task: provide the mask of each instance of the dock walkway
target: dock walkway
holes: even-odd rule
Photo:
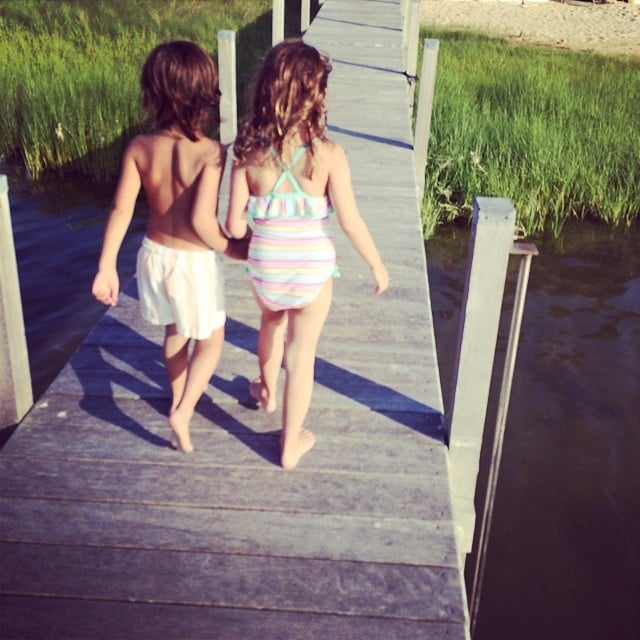
[[[369,270],[337,229],[335,235],[341,276],[335,283],[334,302],[318,350],[315,391],[307,424],[317,435],[317,445],[291,473],[278,467],[279,416],[257,411],[248,394],[247,383],[256,373],[258,314],[242,263],[227,261],[227,333],[223,357],[192,422],[193,455],[182,455],[169,448],[166,414],[169,396],[161,355],[162,330],[144,324],[139,315],[135,281],[126,288],[117,307],[105,314],[0,452],[0,637],[9,638],[299,639],[364,640],[465,638],[467,610],[452,521],[446,447],[443,441],[441,395],[413,165],[399,3],[391,0],[325,0],[304,39],[332,56],[328,110],[331,137],[344,146],[349,156],[359,205],[391,273],[391,288],[376,299]]]

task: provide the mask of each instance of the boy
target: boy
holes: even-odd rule
[[[218,77],[214,61],[201,47],[189,42],[177,41],[159,45],[152,51],[143,67],[141,77],[142,103],[154,131],[134,137],[124,153],[119,180],[110,212],[92,292],[98,300],[108,305],[116,305],[119,289],[116,266],[118,253],[131,220],[140,188],[144,189],[149,207],[147,231],[137,257],[137,276],[142,315],[150,323],[165,326],[163,353],[172,396],[169,418],[172,446],[184,452],[194,451],[188,428],[195,407],[218,363],[224,339],[225,312],[223,267],[219,253],[239,258],[246,256],[246,242],[229,241],[216,219],[218,191],[225,162],[225,148],[203,134],[219,102]],[[188,349],[192,339],[194,343],[191,356]]]

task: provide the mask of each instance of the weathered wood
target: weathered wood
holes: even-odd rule
[[[409,565],[426,565],[455,568],[457,563],[451,523],[435,523],[418,519],[301,513],[238,509],[206,509],[179,505],[123,504],[118,509],[119,519],[113,520],[113,503],[76,501],[53,501],[41,499],[0,499],[3,512],[21,525],[6,532],[6,541],[19,540],[25,543],[110,546],[268,556],[325,559],[378,563],[401,563]],[[50,522],[46,530],[28,525],[32,522]],[[284,526],[291,535],[282,536]]]
[[[464,614],[460,596],[457,570],[444,567],[415,566],[396,564],[237,555],[127,548],[95,547],[89,555],[82,546],[2,543],[3,590],[10,595],[22,595],[32,589],[33,595],[134,601],[144,603],[179,603],[206,606],[264,609],[345,615],[360,615],[462,623]]]
[[[220,142],[224,145],[229,145],[234,141],[237,134],[237,110],[236,65],[236,35],[234,31],[228,30],[221,30],[217,32],[218,52],[219,84],[221,94],[220,105]]]
[[[8,183],[6,175],[0,175],[0,252],[0,428],[16,424],[23,418],[33,403],[30,374],[18,273],[17,269],[8,195]]]
[[[41,427],[24,428],[19,442],[11,450],[11,456],[76,460],[101,459],[106,461],[136,464],[143,455],[146,464],[153,462],[189,467],[201,466],[219,469],[220,464],[238,466],[264,466],[265,458],[276,463],[280,430],[271,422],[264,431],[255,431],[232,419],[229,412],[213,404],[199,408],[192,430],[198,454],[189,459],[166,455],[169,447],[169,430],[166,419],[159,413],[154,417],[152,408],[145,417],[144,426],[132,423],[125,428],[106,419],[78,426],[65,420],[54,419],[49,426],[56,429],[59,437],[68,443],[61,452],[56,441],[42,437]],[[306,470],[332,470],[338,472],[385,473],[397,466],[396,474],[430,476],[435,474],[446,475],[446,460],[439,439],[429,445],[420,431],[396,428],[394,438],[372,443],[369,428],[370,420],[360,422],[361,434],[348,437],[335,435],[322,421],[319,412],[315,411],[311,414],[317,424],[318,447],[317,454],[305,461]],[[382,435],[394,433],[391,420],[387,420]],[[415,455],[415,447],[422,447],[424,455],[420,457]],[[113,407],[106,415],[115,418],[115,412]],[[121,432],[127,428],[129,437]],[[123,447],[123,437],[129,442]]]
[[[441,473],[430,477],[349,472],[347,483],[345,473],[314,470],[306,473],[302,463],[297,474],[285,474],[276,466],[277,458],[269,454],[274,448],[259,451],[267,464],[261,466],[233,467],[221,461],[217,466],[178,466],[171,463],[172,453],[167,447],[166,463],[129,464],[126,468],[126,482],[122,481],[122,465],[116,462],[29,459],[27,475],[24,460],[14,457],[8,458],[2,466],[3,484],[2,495],[9,497],[41,497],[53,500],[73,499],[119,503],[138,502],[142,504],[183,504],[205,508],[263,509],[278,512],[297,511],[399,518],[406,517],[439,521],[451,520],[447,491],[448,477]],[[421,499],[427,489],[435,494],[430,501]],[[219,475],[225,481],[212,485],[211,478]]]
[[[308,28],[310,24],[311,10],[311,4],[310,0],[301,0],[301,22],[300,29],[303,34]]]
[[[277,44],[284,39],[285,3],[284,0],[273,0],[272,9],[272,46]]]
[[[3,629],[3,639],[8,640],[42,637],[42,630],[47,629],[46,637],[86,640],[141,637],[151,639],[181,640],[187,638],[194,640],[258,640],[285,638],[334,640],[338,638],[353,640],[414,640],[419,637],[434,640],[448,640],[464,636],[463,624],[440,621],[389,619],[378,616],[369,617],[333,615],[296,611],[277,611],[196,606],[147,603],[143,605],[124,601],[104,601],[66,598],[5,596],[0,599],[0,619],[15,621],[10,628]]]
[[[406,51],[405,72],[408,80],[409,98],[409,107],[411,112],[413,112],[415,86],[417,66],[419,37],[420,29],[420,10],[421,0],[411,0],[408,5],[408,22],[407,26],[409,30],[407,36]]]
[[[475,198],[466,275],[454,370],[452,409],[447,417],[446,430],[449,442],[452,498],[456,525],[460,530],[461,550],[470,553],[472,545],[475,522],[475,510],[474,501],[493,364],[509,256],[513,241],[515,226],[515,210],[510,200],[502,198]]]
[[[163,437],[167,430],[166,416],[169,406],[168,399],[147,399],[143,402],[133,398],[95,396],[88,399],[81,396],[68,396],[48,393],[34,407],[20,426],[21,437],[11,439],[5,446],[4,452],[26,455],[29,451],[29,443],[23,445],[23,437],[32,432],[34,440],[42,429],[78,428],[83,430],[82,435],[90,436],[91,428],[104,433],[106,439],[121,430],[143,438],[148,435]],[[365,411],[323,406],[313,403],[310,410],[310,423],[315,424],[319,436],[368,438],[376,445],[386,437],[392,446],[400,438],[417,436],[424,443],[422,436],[427,436],[426,444],[442,451],[442,415],[436,412],[410,411],[399,412],[385,411]],[[237,409],[213,403],[206,395],[198,405],[190,427],[193,432],[211,434],[215,426],[231,434],[273,434],[280,426],[277,417],[255,410],[255,401],[249,401],[246,388],[249,381],[245,378],[236,383],[238,392]],[[244,422],[236,418],[240,411],[245,417]],[[74,445],[65,441],[65,451]],[[77,446],[82,448],[84,440],[80,440]]]
[[[425,172],[427,161],[431,119],[435,88],[435,83],[439,44],[438,40],[425,39],[423,45],[423,59],[420,78],[420,88],[416,118],[415,135],[414,164],[419,201],[422,202],[424,192]]]

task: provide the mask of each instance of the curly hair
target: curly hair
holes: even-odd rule
[[[174,41],[158,45],[149,55],[143,66],[140,80],[142,92],[142,105],[147,114],[147,123],[150,127],[164,129],[177,125],[188,138],[193,141],[197,140],[197,133],[203,127],[215,121],[220,100],[217,66],[211,56],[197,44],[185,41]]]
[[[272,145],[281,156],[284,138],[290,133],[300,128],[310,141],[315,138],[326,140],[326,118],[325,99],[329,73],[332,68],[329,58],[300,39],[287,39],[273,47],[266,55],[255,82],[252,117],[244,124],[234,144],[235,160],[243,163],[252,152],[266,149]]]

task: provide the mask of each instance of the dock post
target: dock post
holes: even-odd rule
[[[0,252],[0,428],[17,424],[31,408],[33,399],[22,307],[8,196],[8,183],[6,175],[0,175]]]
[[[310,0],[302,0],[301,5],[301,32],[304,33],[309,28],[311,19],[311,11]]]
[[[450,480],[453,514],[457,533],[460,553],[469,553],[472,548],[476,516],[474,503],[487,407],[509,256],[513,245],[515,226],[515,210],[511,200],[504,198],[477,197],[474,201],[471,236],[454,369],[453,395],[445,425],[449,448]]]
[[[410,17],[409,2],[412,0],[401,0],[401,9],[402,31],[403,59],[406,68],[407,51],[408,43],[408,36],[410,25],[409,21]]]
[[[410,4],[408,8],[409,12],[407,42],[405,64],[405,74],[407,77],[409,88],[409,97],[410,113],[414,112],[413,111],[417,65],[419,39],[420,25],[420,0],[411,0]]]
[[[476,559],[470,593],[471,634],[473,634],[478,614],[488,545],[488,538],[491,526],[498,477],[500,466],[506,422],[521,326],[525,302],[532,257],[538,255],[537,247],[531,243],[515,242],[511,254],[519,256],[520,261],[509,334],[506,349],[496,421],[492,454],[488,477],[486,493],[478,537]]]
[[[425,39],[423,45],[423,58],[420,79],[420,87],[418,99],[418,106],[415,124],[413,161],[418,191],[418,201],[421,207],[424,193],[425,174],[432,113],[435,89],[436,72],[439,48],[439,40]]]
[[[272,11],[272,47],[284,40],[285,7],[284,0],[273,0]]]
[[[217,34],[218,50],[219,83],[221,92],[220,107],[220,142],[224,145],[230,144],[235,140],[237,133],[237,116],[236,59],[236,33],[231,30],[219,30]]]

